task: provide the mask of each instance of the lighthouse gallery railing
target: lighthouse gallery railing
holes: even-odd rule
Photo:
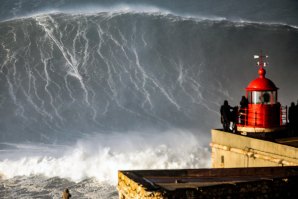
[[[265,124],[259,123],[255,121],[257,121],[262,118],[270,118],[270,114],[264,114],[263,112],[251,111],[250,109],[246,108],[239,108],[237,115],[237,122],[236,120],[237,125],[249,126],[258,127],[265,127]],[[288,122],[287,111],[287,106],[281,106],[280,109],[279,126],[286,126]],[[253,123],[250,121],[254,120],[255,122],[256,123]],[[248,122],[249,120],[250,122]]]

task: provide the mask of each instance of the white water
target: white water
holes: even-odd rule
[[[115,185],[117,181],[117,170],[142,169],[168,169],[197,168],[208,167],[210,163],[210,153],[208,148],[203,148],[202,143],[190,132],[178,130],[174,130],[160,133],[146,131],[146,133],[132,132],[125,134],[118,133],[108,134],[100,134],[88,137],[80,140],[73,146],[52,146],[46,145],[42,146],[22,145],[15,145],[16,149],[2,151],[0,166],[0,171],[6,179],[12,178],[16,176],[23,176],[42,175],[49,178],[57,176],[61,178],[65,178],[77,182],[90,178],[95,178],[97,181]],[[5,157],[6,152],[10,157]]]
[[[108,6],[90,5],[91,4],[83,6],[60,9],[41,9],[25,15],[21,15],[4,20],[2,21],[10,21],[18,19],[31,18],[39,17],[44,15],[64,13],[68,14],[83,15],[92,15],[100,13],[109,13],[110,16],[120,15],[129,13],[132,14],[147,14],[152,15],[172,17],[173,20],[177,20],[176,17],[180,20],[184,20],[205,21],[212,21],[216,22],[223,21],[227,21],[231,22],[234,26],[257,25],[280,26],[288,26],[295,29],[298,29],[297,25],[295,25],[283,22],[273,21],[268,21],[264,22],[264,21],[251,20],[243,18],[237,17],[229,18],[221,16],[196,14],[180,13],[174,12],[170,10],[153,6],[139,4],[139,5],[120,4],[113,6]]]

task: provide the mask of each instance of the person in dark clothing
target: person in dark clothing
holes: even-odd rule
[[[294,102],[292,102],[290,107],[289,108],[288,116],[289,124],[290,128],[292,128],[296,119],[295,117],[296,115],[296,108]]]
[[[297,136],[298,126],[298,101],[297,99],[297,103],[294,108],[294,102],[292,102],[290,107],[289,108],[289,127],[290,125],[292,135],[296,134]]]
[[[221,122],[223,126],[224,131],[230,131],[230,127],[229,129],[231,118],[231,114],[230,109],[231,111],[232,107],[230,107],[227,100],[225,100],[223,105],[222,105],[220,109],[221,117]]]
[[[244,96],[242,96],[240,103],[240,108],[239,112],[240,116],[240,122],[241,124],[245,124],[246,116],[247,115],[248,101],[246,97]]]
[[[298,102],[297,100],[297,104],[296,106],[294,102],[291,103],[291,105],[288,110],[288,117],[289,123],[290,135],[295,135],[293,134],[297,133],[298,127],[297,128],[298,122]]]
[[[296,134],[297,136],[298,131],[297,133],[298,129],[298,101],[297,99],[297,103],[295,107],[294,118],[293,122],[294,130],[294,134]]]
[[[70,199],[71,195],[69,192],[69,189],[65,189],[63,193],[62,194],[62,199]]]
[[[247,108],[248,106],[248,101],[246,97],[244,96],[242,96],[240,103],[240,107],[243,108]]]

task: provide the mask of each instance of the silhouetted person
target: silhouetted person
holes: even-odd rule
[[[295,102],[292,102],[290,107],[289,108],[288,116],[290,131],[290,132],[292,135],[295,129],[295,124],[297,120],[297,114],[296,107],[294,103]]]
[[[62,199],[70,199],[71,195],[69,192],[69,189],[65,189],[63,193],[62,194]]]
[[[240,107],[243,108],[247,108],[248,106],[248,101],[246,97],[244,96],[242,96],[240,103]]]
[[[294,113],[293,124],[293,132],[296,136],[298,132],[298,101],[297,99],[297,104],[296,104]]]
[[[245,116],[247,115],[248,101],[246,97],[244,96],[242,96],[240,103],[240,111],[239,109],[240,117],[240,122],[241,124],[245,124],[246,117]]]
[[[229,129],[231,118],[230,120],[231,116],[231,111],[230,113],[231,107],[229,105],[227,100],[225,100],[223,105],[222,105],[220,109],[221,117],[221,122],[223,126],[224,131],[229,131]]]

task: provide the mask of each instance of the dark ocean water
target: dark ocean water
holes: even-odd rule
[[[101,1],[52,1],[26,0],[22,1],[4,1],[0,6],[0,163],[0,198],[58,198],[60,193],[65,187],[69,187],[75,198],[117,198],[115,186],[118,169],[196,168],[209,166],[210,153],[208,147],[210,129],[220,127],[218,109],[226,98],[232,105],[238,105],[248,83],[257,77],[257,68],[253,56],[262,50],[269,55],[267,77],[273,80],[279,89],[279,101],[284,105],[297,100],[298,70],[298,4],[294,1],[265,1],[261,3],[234,1],[140,1],[136,4],[132,1]]]

